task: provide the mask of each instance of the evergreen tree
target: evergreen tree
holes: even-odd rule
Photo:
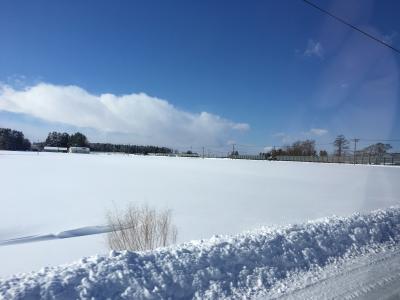
[[[31,144],[29,140],[25,138],[23,133],[19,131],[12,130],[8,128],[0,128],[0,150],[6,150],[23,151],[30,150],[31,146]]]
[[[121,144],[99,143],[90,143],[89,146],[93,152],[118,152],[134,154],[145,154],[145,155],[149,153],[163,153],[165,154],[172,153],[172,150],[170,148],[153,146],[126,145]]]
[[[59,147],[69,147],[70,141],[70,137],[68,133],[63,133],[55,132],[55,131],[49,133],[47,138],[46,139],[45,144],[46,146]]]
[[[83,134],[79,132],[76,133],[71,135],[69,141],[69,145],[75,147],[88,147],[89,145],[89,143],[87,137]]]

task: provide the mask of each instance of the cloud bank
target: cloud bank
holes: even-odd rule
[[[180,110],[165,100],[153,97],[143,93],[123,95],[105,94],[95,95],[77,86],[63,86],[44,83],[22,89],[16,89],[8,85],[0,85],[0,110],[28,115],[50,123],[60,123],[79,128],[87,128],[106,133],[114,133],[128,135],[131,139],[131,143],[175,145],[194,145],[223,143],[229,138],[239,132],[247,131],[250,127],[245,123],[237,123],[207,112],[193,113]]]

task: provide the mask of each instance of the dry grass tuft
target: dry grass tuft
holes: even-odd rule
[[[108,224],[112,230],[107,235],[107,242],[110,249],[119,251],[121,250],[140,251],[149,250],[170,245],[176,242],[177,236],[177,229],[172,223],[172,216],[170,210],[157,211],[147,206],[140,206],[129,205],[125,211],[121,212],[116,209],[112,212],[107,213]]]

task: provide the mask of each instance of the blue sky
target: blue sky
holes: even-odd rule
[[[183,147],[204,145],[217,148],[227,147],[233,141],[242,146],[243,151],[257,151],[265,146],[282,145],[298,139],[313,138],[323,147],[337,134],[368,139],[399,139],[399,55],[322,14],[299,0],[276,1],[0,1],[0,125],[23,130],[33,140],[42,138],[50,130],[83,131],[94,141],[158,144]],[[396,1],[313,1],[319,5],[395,46],[400,48],[400,3]]]

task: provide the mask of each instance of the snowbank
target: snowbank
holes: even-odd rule
[[[111,252],[109,256],[95,256],[83,259],[73,264],[41,269],[39,272],[18,275],[5,280],[0,280],[0,298],[11,299],[73,299],[77,298],[88,299],[122,299],[197,298],[250,297],[266,291],[289,274],[298,271],[306,271],[317,266],[322,266],[350,253],[355,253],[366,246],[374,246],[386,243],[397,244],[400,240],[400,208],[396,207],[385,210],[380,210],[364,215],[356,214],[347,218],[337,217],[327,218],[302,224],[272,229],[265,228],[231,237],[214,237],[209,240],[192,242],[176,246],[145,252]]]

